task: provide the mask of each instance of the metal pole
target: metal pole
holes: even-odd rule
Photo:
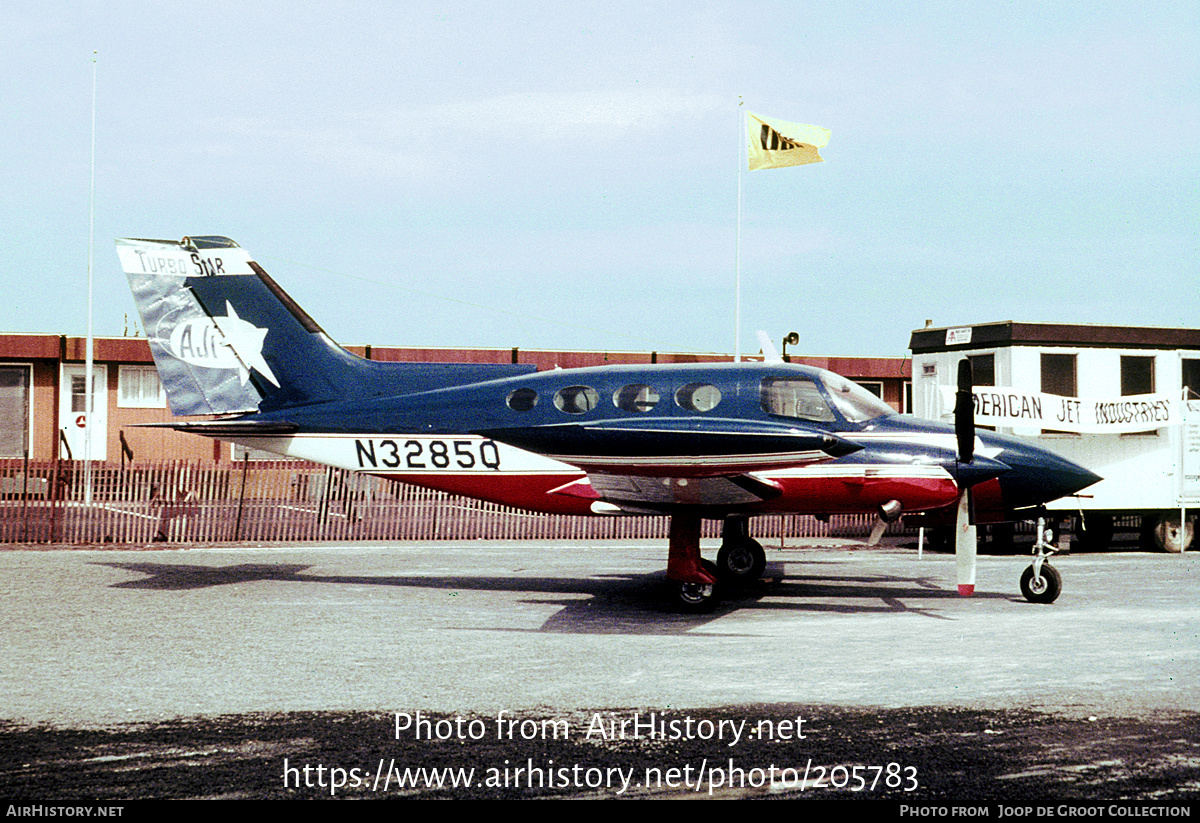
[[[84,436],[84,487],[85,520],[90,540],[92,492],[92,439],[94,420],[94,382],[93,378],[94,356],[93,321],[93,269],[95,190],[95,147],[97,52],[93,51],[93,68],[90,168],[89,233],[87,275],[87,330],[85,364],[85,402],[86,416]]]
[[[28,542],[28,489],[29,467],[29,450],[27,446],[23,452],[23,478],[21,498],[22,502],[22,542]]]
[[[740,362],[741,357],[740,342],[740,282],[741,278],[740,259],[742,212],[742,147],[744,126],[742,110],[743,102],[739,96],[738,116],[737,165],[737,219],[735,253],[735,347],[734,362]]]
[[[249,451],[248,448],[243,457],[242,479],[235,524],[234,541],[240,540],[240,529],[242,518],[246,490],[248,466]]]

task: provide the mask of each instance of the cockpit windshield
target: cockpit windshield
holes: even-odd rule
[[[890,416],[896,413],[893,408],[863,387],[832,372],[826,372],[822,375],[829,396],[835,408],[848,421],[854,423],[865,422],[883,416]]]
[[[792,376],[764,378],[761,383],[761,403],[763,410],[770,414],[815,422],[836,422],[835,410],[849,422],[858,423],[895,413],[892,408],[864,388],[832,372],[822,371],[820,377],[827,391],[822,393],[813,377]]]

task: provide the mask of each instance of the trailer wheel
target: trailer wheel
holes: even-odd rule
[[[1193,522],[1189,520],[1181,527],[1180,514],[1173,512],[1148,515],[1142,519],[1143,544],[1145,548],[1173,553],[1179,553],[1187,549],[1192,544],[1194,533]]]
[[[1062,584],[1061,576],[1057,570],[1048,563],[1043,563],[1041,568],[1040,581],[1035,581],[1033,565],[1027,567],[1020,579],[1020,588],[1023,595],[1029,602],[1047,604],[1054,602],[1061,592]]]

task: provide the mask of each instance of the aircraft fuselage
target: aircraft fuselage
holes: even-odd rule
[[[330,402],[255,414],[243,420],[294,427],[296,433],[235,438],[246,444],[458,494],[547,513],[582,514],[669,510],[682,505],[703,507],[708,516],[778,512],[809,514],[872,513],[889,501],[898,500],[907,514],[953,506],[958,495],[953,427],[897,414],[862,388],[828,371],[784,363],[730,364],[621,366],[549,371],[404,395]],[[978,482],[976,516],[980,523],[1011,519],[1013,512],[1071,493],[1092,481],[1074,465],[1037,446],[989,432],[979,432],[977,453],[997,462],[993,476]]]

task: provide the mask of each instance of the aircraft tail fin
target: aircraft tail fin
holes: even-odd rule
[[[336,345],[307,313],[234,241],[220,236],[192,236],[180,241],[117,239],[117,252],[129,281],[173,413],[180,415],[265,411],[331,401],[403,394],[527,373],[535,367],[511,365],[383,363],[361,358]]]

